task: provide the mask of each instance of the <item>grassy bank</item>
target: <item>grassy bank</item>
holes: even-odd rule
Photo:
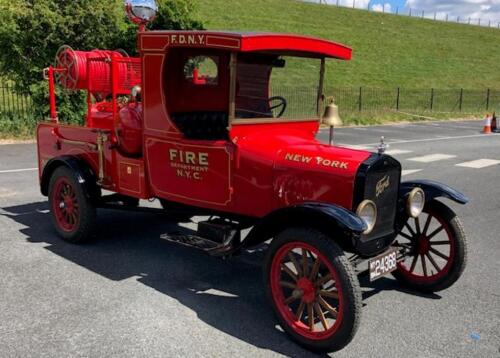
[[[340,42],[352,47],[354,51],[353,60],[348,62],[336,61],[329,61],[327,78],[329,86],[337,87],[426,88],[455,89],[464,88],[469,89],[498,88],[500,81],[500,47],[494,45],[500,41],[500,30],[496,29],[427,20],[303,2],[292,0],[216,0],[204,1],[198,0],[199,17],[208,29],[298,33],[315,36]],[[308,78],[317,74],[298,68],[298,75]]]

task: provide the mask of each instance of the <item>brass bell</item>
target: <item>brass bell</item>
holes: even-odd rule
[[[330,104],[326,106],[324,115],[322,119],[322,123],[330,127],[335,127],[342,126],[343,124],[342,119],[340,118],[338,106],[335,103],[333,98],[329,98]]]

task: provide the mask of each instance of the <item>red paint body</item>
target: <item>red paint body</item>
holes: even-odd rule
[[[236,105],[244,102],[237,93],[244,83],[256,80],[255,91],[261,96],[269,94],[270,67],[262,72],[253,72],[244,62],[244,56],[264,55],[278,58],[283,55],[317,58],[334,58],[346,60],[351,59],[351,50],[340,44],[302,36],[265,34],[248,34],[176,31],[172,32],[143,32],[139,34],[142,95],[142,103],[123,103],[119,98],[139,82],[135,78],[140,60],[113,56],[108,69],[99,69],[102,77],[89,81],[82,79],[77,83],[86,85],[89,95],[89,112],[85,127],[63,125],[59,123],[43,123],[38,126],[38,141],[40,177],[48,160],[64,155],[78,156],[88,164],[94,173],[99,173],[99,156],[95,146],[98,137],[93,129],[109,130],[110,141],[104,146],[104,189],[142,199],[157,197],[193,206],[255,217],[262,217],[279,208],[306,201],[313,201],[337,204],[352,210],[354,179],[360,164],[368,158],[370,153],[325,145],[315,139],[319,126],[318,117],[295,122],[282,119],[249,123],[230,120],[225,138],[209,140],[189,138],[174,121],[174,117],[188,113],[191,117],[198,113],[228,113],[231,95],[230,75],[231,53],[236,54],[241,63],[237,74]],[[218,80],[215,84],[193,72],[192,81],[185,81],[184,67],[185,60],[197,54],[217,58]],[[112,100],[102,99],[102,88],[111,89]],[[92,79],[90,64],[85,75]],[[249,70],[246,78],[240,69]],[[99,84],[98,90],[91,89]]]

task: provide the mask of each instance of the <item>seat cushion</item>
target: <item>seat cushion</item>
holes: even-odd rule
[[[174,123],[183,134],[189,139],[210,140],[228,140],[228,131],[227,129],[229,124],[227,112],[183,112],[181,113],[172,113],[171,117]]]

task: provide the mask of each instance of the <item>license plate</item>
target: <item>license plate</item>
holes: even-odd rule
[[[397,250],[391,250],[375,258],[371,259],[368,263],[370,275],[370,281],[374,281],[396,270],[397,266]]]

